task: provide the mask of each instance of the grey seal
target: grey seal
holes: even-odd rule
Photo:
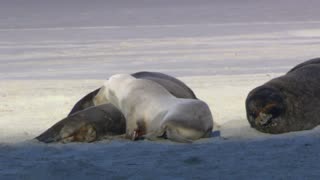
[[[246,108],[247,118],[251,126],[261,132],[275,134],[312,129],[313,128],[320,124],[320,58],[315,58],[297,65],[284,75],[273,79],[254,89],[248,94],[246,101]]]
[[[213,120],[211,112],[207,104],[201,100],[195,99],[178,98],[172,95],[168,90],[157,83],[144,79],[138,79],[128,74],[119,74],[113,76],[106,82],[99,92],[100,96],[104,96],[104,99],[118,108],[123,114],[126,120],[126,136],[133,140],[141,138],[141,137],[153,140],[164,137],[177,142],[191,142],[200,138],[209,137],[211,134],[213,126]]]

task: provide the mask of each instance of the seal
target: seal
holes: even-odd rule
[[[289,70],[288,74],[289,73],[296,70],[297,69],[298,69],[307,65],[313,65],[320,64],[320,58],[313,58],[315,59],[311,59],[301,63],[297,65],[293,68],[290,70]]]
[[[106,136],[111,136],[120,135],[125,133],[125,119],[121,112],[117,108],[111,104],[105,104],[97,106],[88,108],[82,111],[80,111],[69,116],[60,121],[44,132],[35,139],[45,143],[60,142],[64,143],[73,142],[91,142],[96,141],[102,139]]]
[[[103,95],[101,95],[102,87],[88,94],[76,103],[68,116],[60,121],[36,138],[38,140],[45,143],[60,142],[66,143],[75,141],[80,142],[90,142],[116,135],[124,134],[125,132],[126,126],[124,118],[120,111],[112,105],[107,102]],[[156,72],[139,72],[132,74],[137,78],[150,80],[162,86],[175,96],[185,98],[191,98],[196,99],[196,97],[192,90],[181,81],[175,78],[165,74]],[[94,132],[96,137],[91,139],[88,132]]]
[[[127,137],[133,140],[144,138],[152,140],[164,137],[177,142],[191,142],[203,137],[209,137],[211,134],[213,126],[213,119],[208,105],[203,101],[196,99],[192,99],[178,98],[174,96],[162,86],[150,80],[142,79],[138,79],[128,74],[119,74],[113,76],[106,82],[99,92],[100,96],[104,96],[107,101],[117,107],[123,114],[126,120],[126,133]]]
[[[161,73],[157,72],[153,72],[143,71],[141,72],[137,72],[132,74],[133,77],[140,79],[147,79],[155,82],[159,84],[165,88],[173,95],[179,98],[182,98],[197,99],[197,98],[193,91],[186,84],[179,80],[171,76]],[[85,96],[76,103],[70,112],[68,116],[72,114],[87,108],[93,106],[105,103],[105,101],[103,97],[97,96],[97,95],[101,88],[98,88]]]
[[[313,128],[320,124],[320,58],[316,58],[297,65],[284,75],[273,79],[254,89],[248,94],[246,101],[246,108],[247,118],[251,126],[261,132],[275,134],[312,129]]]

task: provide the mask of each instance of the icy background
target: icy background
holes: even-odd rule
[[[39,0],[1,0],[0,7],[0,179],[170,179],[319,179],[319,128],[314,130],[277,135],[262,134],[250,128],[245,117],[244,100],[251,89],[270,79],[283,74],[298,63],[319,56],[320,40],[320,1],[314,0],[163,0]],[[131,73],[141,70],[158,71],[179,77],[191,87],[199,97],[208,103],[212,111],[216,125],[213,138],[200,140],[192,144],[179,144],[166,141],[154,142],[145,141],[135,142],[120,140],[86,144],[78,143],[45,145],[31,139],[65,116],[77,100],[102,84],[103,80],[116,73]]]

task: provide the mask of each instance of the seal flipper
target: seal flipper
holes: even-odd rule
[[[145,135],[143,137],[149,140],[154,141],[162,139],[168,139],[176,142],[183,143],[192,143],[192,141],[187,139],[183,137],[178,133],[176,129],[167,129],[166,131],[162,130],[152,132]]]
[[[192,143],[192,140],[190,140],[180,135],[176,128],[168,128],[167,127],[166,132],[165,134],[167,138],[173,141],[183,143]]]
[[[91,124],[87,124],[83,126],[82,126],[77,130],[73,133],[71,135],[71,131],[69,131],[65,129],[66,127],[63,128],[60,133],[61,141],[62,143],[75,142],[92,142],[96,140],[97,138],[97,133],[93,125]],[[65,132],[66,131],[68,132]]]
[[[144,135],[143,138],[153,141],[159,140],[160,139],[164,139],[162,138],[166,137],[166,132],[165,134],[164,130],[160,129],[162,130],[154,131],[150,132]]]

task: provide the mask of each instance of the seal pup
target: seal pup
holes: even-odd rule
[[[120,135],[125,133],[125,119],[121,112],[117,108],[111,104],[105,104],[94,107],[91,107],[73,114],[65,118],[57,123],[37,137],[35,138],[38,140],[45,143],[60,142],[64,143],[71,142],[91,142],[102,139],[103,137],[108,136]]]
[[[173,95],[179,98],[182,98],[197,99],[197,98],[193,91],[186,84],[179,80],[171,76],[161,73],[157,72],[153,72],[143,71],[141,72],[137,72],[132,74],[133,77],[140,79],[147,79],[155,82],[159,84],[165,88]],[[69,116],[74,113],[80,111],[89,107],[97,105],[106,103],[104,98],[98,95],[98,93],[101,88],[98,88],[85,96],[76,103],[70,112],[68,116]]]
[[[165,137],[171,140],[179,142],[191,142],[203,137],[209,137],[211,134],[213,126],[213,119],[208,105],[203,101],[196,99],[190,99],[178,98],[174,96],[162,86],[150,80],[142,79],[138,79],[128,74],[119,74],[111,77],[104,85],[98,93],[106,99],[110,103],[117,107],[123,114],[126,120],[126,133],[127,137],[133,140],[144,138],[154,140],[158,138]]]
[[[246,101],[246,108],[247,118],[251,126],[252,127],[262,132],[274,134],[311,129],[320,124],[320,58],[316,58],[297,65],[284,75],[273,79],[254,89],[248,94]]]

